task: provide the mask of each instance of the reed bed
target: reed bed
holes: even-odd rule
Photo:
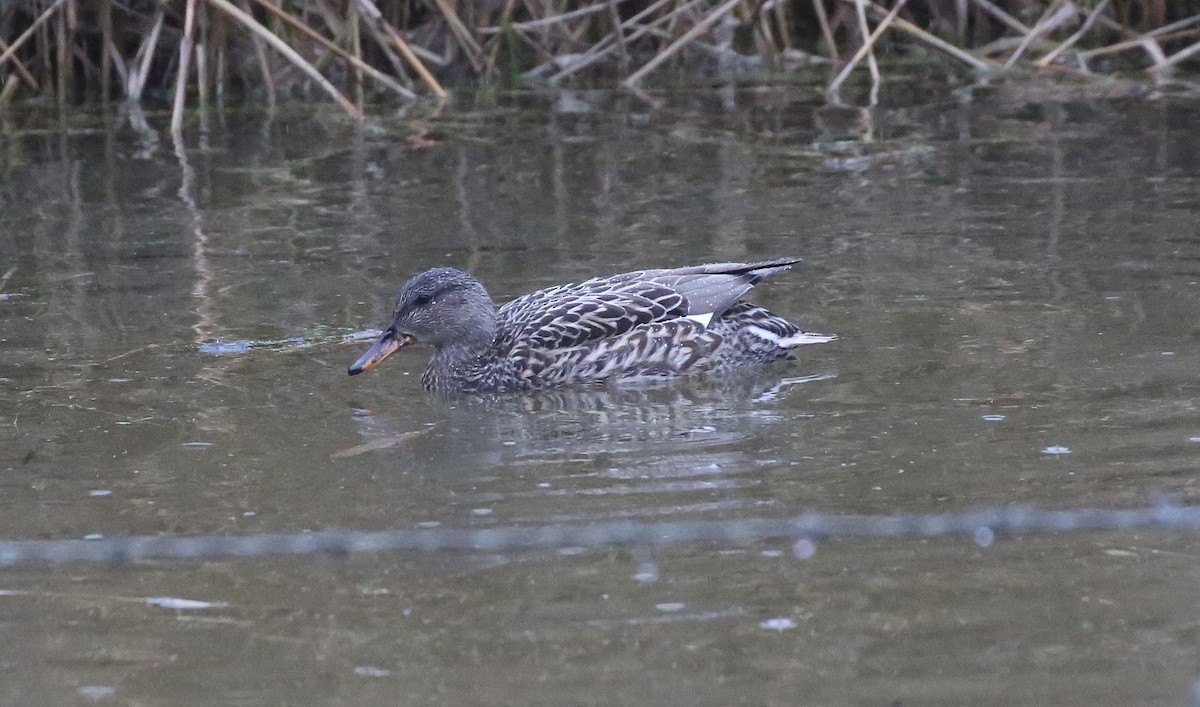
[[[0,104],[41,96],[62,107],[93,101],[155,101],[172,106],[172,129],[178,133],[189,108],[202,111],[233,96],[265,99],[270,105],[284,97],[327,96],[351,116],[361,117],[366,104],[387,98],[403,102],[446,95],[446,87],[486,83],[613,84],[636,91],[655,74],[778,77],[816,66],[828,73],[827,88],[832,97],[858,71],[868,77],[873,102],[890,60],[918,53],[944,60],[969,72],[1043,71],[1086,78],[1121,71],[1146,71],[1159,78],[1200,55],[1200,0],[708,0],[310,0],[286,3],[281,0],[6,0],[0,4]]]

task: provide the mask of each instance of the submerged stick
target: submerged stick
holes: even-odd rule
[[[260,37],[311,78],[337,102],[348,114],[357,119],[362,119],[363,113],[338,90],[335,86],[293,49],[247,13],[235,6],[227,0],[208,0],[232,18],[242,24],[255,35]]]
[[[734,9],[743,0],[730,0],[715,9],[704,19],[678,39],[623,81],[623,85],[630,86],[636,85],[643,78],[688,44],[704,33],[718,21]]]

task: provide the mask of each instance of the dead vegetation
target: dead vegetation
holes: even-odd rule
[[[313,0],[290,4],[277,0],[8,0],[0,4],[0,104],[39,96],[60,106],[119,99],[138,105],[147,100],[172,105],[172,129],[180,130],[188,109],[203,112],[235,95],[274,103],[284,97],[324,95],[358,118],[367,103],[388,98],[406,103],[425,95],[444,98],[447,86],[478,82],[564,85],[579,82],[618,84],[635,92],[652,75],[672,66],[700,75],[776,77],[802,67],[825,66],[832,96],[856,70],[867,72],[873,97],[884,77],[879,55],[904,56],[920,48],[970,72],[1043,71],[1082,77],[1143,70],[1158,78],[1200,53],[1200,0],[773,0]]]

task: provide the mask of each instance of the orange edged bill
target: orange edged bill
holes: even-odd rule
[[[397,333],[393,327],[389,327],[383,333],[377,342],[373,345],[348,368],[348,374],[352,376],[368,371],[376,367],[385,359],[401,348],[415,340],[411,336]]]

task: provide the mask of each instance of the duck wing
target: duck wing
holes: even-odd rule
[[[677,292],[669,288],[649,283],[634,282],[611,288],[595,288],[542,302],[540,307],[527,309],[513,331],[513,345],[543,350],[552,350],[576,347],[591,342],[618,337],[644,325],[681,318],[687,316],[687,300]]]
[[[636,327],[690,317],[705,327],[713,317],[721,314],[763,277],[787,269],[800,259],[787,258],[756,263],[720,263],[669,269],[643,270],[553,287],[525,295],[503,306],[499,311],[502,331],[508,332],[510,345],[547,349],[568,348],[628,333]]]

